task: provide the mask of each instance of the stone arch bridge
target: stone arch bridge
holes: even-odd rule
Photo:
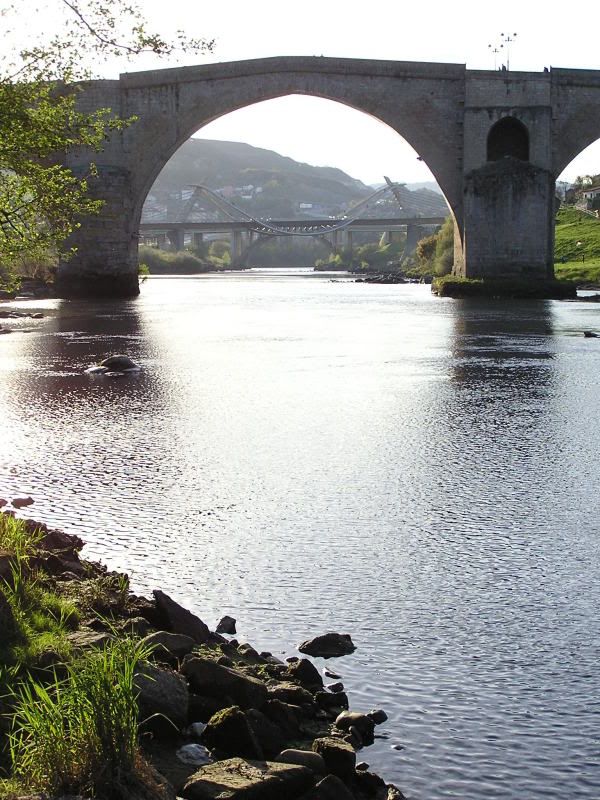
[[[138,293],[137,248],[142,205],[156,177],[175,151],[198,129],[222,115],[255,103],[291,94],[304,94],[334,100],[368,114],[388,125],[412,145],[437,180],[455,217],[455,275],[470,277],[518,276],[541,281],[553,275],[554,190],[556,177],[575,156],[600,136],[600,71],[557,69],[542,72],[472,71],[463,65],[307,57],[272,58],[124,74],[118,79],[83,82],[78,102],[82,111],[108,107],[123,118],[135,116],[138,120],[124,131],[113,135],[100,154],[69,153],[65,162],[78,174],[86,174],[91,159],[97,164],[98,176],[90,182],[93,195],[105,201],[101,215],[85,219],[71,242],[78,250],[71,260],[58,266],[57,285],[61,296],[132,296]]]

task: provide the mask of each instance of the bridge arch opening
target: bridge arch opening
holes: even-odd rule
[[[488,134],[487,143],[487,161],[497,161],[506,157],[510,157],[525,161],[529,161],[529,132],[524,123],[514,117],[508,116],[501,119],[492,126]]]
[[[298,219],[344,219],[352,207],[374,191],[373,183],[384,184],[384,175],[391,175],[392,180],[413,183],[414,207],[402,210],[391,191],[385,198],[377,198],[366,212],[370,215],[444,217],[449,213],[444,197],[424,159],[398,131],[377,117],[339,101],[307,94],[289,94],[246,105],[209,121],[178,145],[170,159],[162,158],[161,168],[145,199],[142,224],[170,216],[170,221],[181,218],[192,192],[192,184],[205,185],[251,216],[265,220]],[[215,209],[203,202],[188,210],[191,221],[217,219]],[[355,243],[365,237],[358,233],[354,238]],[[186,241],[194,240],[188,232]]]

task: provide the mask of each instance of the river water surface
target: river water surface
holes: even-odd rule
[[[247,274],[148,279],[138,300],[113,304],[53,301],[18,304],[46,313],[43,320],[6,321],[14,333],[0,337],[0,497],[31,492],[36,501],[34,516],[84,536],[87,555],[128,570],[137,589],[161,587],[199,613],[212,627],[225,612],[238,618],[239,638],[281,656],[294,654],[297,642],[329,629],[352,633],[357,653],[327,664],[342,675],[354,710],[384,707],[390,719],[377,731],[386,736],[360,755],[414,800],[506,798],[512,800],[597,800],[600,795],[600,579],[599,410],[600,340],[582,338],[583,329],[600,330],[600,307],[579,302],[488,303],[434,299],[426,286],[357,284],[299,271],[253,271]],[[82,374],[85,367],[112,352],[126,352],[144,367],[139,374],[116,380]]]

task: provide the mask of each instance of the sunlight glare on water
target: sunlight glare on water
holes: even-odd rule
[[[600,796],[599,605],[598,392],[600,340],[583,339],[581,330],[598,328],[598,308],[581,302],[487,303],[434,299],[426,286],[359,284],[299,271],[253,271],[248,274],[148,280],[138,301],[113,303],[39,302],[46,319],[14,321],[14,333],[0,338],[0,496],[32,493],[36,517],[85,537],[87,555],[128,571],[139,591],[161,587],[197,611],[212,626],[225,612],[238,618],[239,638],[280,655],[292,655],[299,641],[329,629],[352,633],[357,653],[336,662],[356,711],[383,706],[391,718],[377,731],[388,736],[360,755],[414,800],[513,798],[595,800]],[[86,366],[114,352],[126,352],[143,367],[139,374],[115,381],[82,373]]]

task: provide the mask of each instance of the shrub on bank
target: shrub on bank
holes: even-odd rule
[[[171,252],[164,251],[159,249],[142,245],[139,249],[139,261],[147,267],[150,274],[189,274],[207,272],[210,268],[207,262],[187,251]]]

